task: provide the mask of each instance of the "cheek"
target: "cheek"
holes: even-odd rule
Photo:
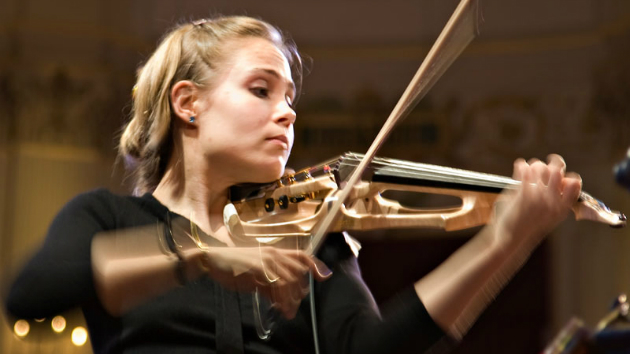
[[[294,128],[291,124],[291,126],[289,129],[288,133],[289,147],[289,151],[291,150],[295,140],[294,129]]]
[[[217,118],[223,120],[220,124],[224,127],[223,134],[229,135],[232,139],[236,137],[240,139],[245,138],[250,135],[250,133],[258,131],[264,122],[261,118],[260,109],[258,109],[253,105],[245,100],[234,100],[224,101],[226,103]]]
[[[266,114],[266,107],[250,100],[244,99],[242,100],[238,100],[232,103],[231,108],[232,106],[231,112],[229,116],[232,120],[231,124],[236,127],[240,131],[257,131],[267,123]]]

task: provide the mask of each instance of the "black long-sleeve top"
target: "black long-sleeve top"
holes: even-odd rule
[[[139,197],[116,195],[104,189],[98,189],[78,196],[68,203],[54,219],[43,245],[17,277],[6,300],[6,308],[9,314],[22,318],[40,318],[52,316],[75,307],[82,307],[95,353],[215,353],[223,351],[253,353],[314,353],[309,297],[303,300],[296,317],[292,320],[278,319],[270,339],[266,341],[259,339],[255,329],[251,294],[229,292],[210,278],[203,278],[160,295],[133,309],[121,317],[113,317],[105,311],[96,294],[91,265],[91,241],[97,233],[110,230],[130,228],[163,222],[168,209],[149,194]],[[382,316],[362,279],[356,259],[341,234],[330,234],[318,255],[334,272],[330,279],[314,285],[318,337],[322,353],[391,353],[411,339],[419,346],[418,351],[426,350],[446,336],[430,317],[412,287],[402,292],[385,307]]]

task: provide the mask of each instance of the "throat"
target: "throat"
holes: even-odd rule
[[[215,231],[217,232],[213,232],[212,236],[210,236],[223,243],[230,247],[234,247],[235,243],[225,226],[221,226],[220,228]]]
[[[212,239],[213,239],[230,247],[234,247],[235,243],[230,234],[227,228],[222,223],[219,225],[213,227],[211,223],[197,223],[197,221],[193,219],[192,222],[195,224],[200,241],[207,244],[213,244]]]

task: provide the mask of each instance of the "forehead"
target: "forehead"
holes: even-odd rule
[[[226,44],[225,49],[227,50],[226,61],[226,68],[230,71],[248,71],[261,69],[264,70],[272,70],[276,72],[285,80],[292,83],[291,72],[289,62],[281,50],[268,40],[260,38],[242,38],[232,40]]]

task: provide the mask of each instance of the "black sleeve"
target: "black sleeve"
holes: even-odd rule
[[[333,247],[324,248],[318,256],[332,267],[333,273],[331,278],[316,285],[316,294],[318,301],[317,313],[319,326],[320,342],[325,353],[393,353],[410,343],[420,352],[430,349],[437,343],[449,342],[444,333],[433,321],[412,287],[402,292],[385,304],[381,315],[372,295],[362,279],[357,260],[350,250],[342,235],[330,235],[327,243]]]
[[[6,301],[7,313],[22,318],[40,318],[47,317],[96,300],[91,267],[91,240],[95,234],[105,229],[107,215],[113,215],[108,212],[102,193],[93,192],[75,197],[61,210],[52,223],[42,246],[17,276],[9,291]]]

